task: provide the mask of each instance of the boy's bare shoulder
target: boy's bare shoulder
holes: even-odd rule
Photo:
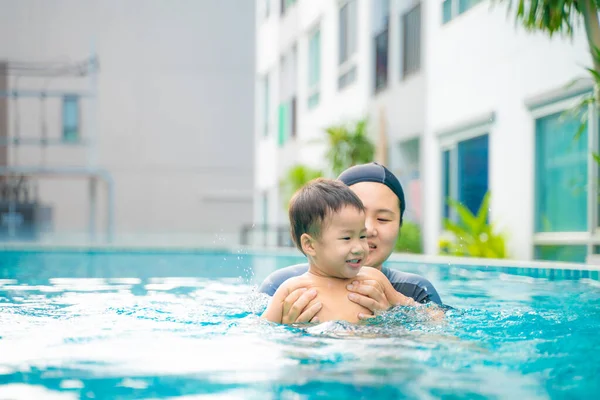
[[[292,292],[297,289],[305,287],[313,282],[308,274],[304,274],[302,275],[296,276],[288,279],[281,284],[277,291],[284,291],[288,293],[288,294]]]

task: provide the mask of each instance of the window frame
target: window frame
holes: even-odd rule
[[[535,209],[536,193],[532,196],[533,209],[532,238],[533,253],[535,257],[536,247],[546,245],[579,246],[584,244],[587,248],[587,258],[594,254],[594,246],[600,245],[600,224],[598,220],[598,171],[599,165],[595,162],[592,153],[589,149],[598,149],[598,120],[600,116],[593,104],[588,104],[588,130],[587,134],[588,142],[587,171],[588,175],[587,206],[587,230],[579,232],[535,232],[535,221],[537,210]],[[558,113],[564,112],[580,104],[590,92],[584,92],[530,109],[530,114],[533,124],[532,138],[534,155],[537,150],[536,135],[536,120]],[[534,191],[537,184],[537,177],[534,170]]]

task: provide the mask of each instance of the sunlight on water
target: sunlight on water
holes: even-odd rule
[[[0,398],[67,398],[162,397],[201,398],[209,394],[229,398],[310,398],[315,396],[373,398],[385,397],[436,398],[448,396],[520,398],[585,397],[599,390],[600,362],[589,354],[596,348],[600,317],[600,288],[591,280],[552,281],[500,272],[471,271],[467,269],[436,267],[436,287],[453,307],[442,322],[431,321],[424,313],[400,307],[358,326],[343,322],[328,322],[316,325],[280,326],[259,319],[269,298],[255,292],[255,284],[234,275],[207,278],[190,276],[170,264],[171,276],[143,276],[126,275],[69,277],[55,272],[45,279],[23,277],[22,269],[6,270],[0,283],[0,390]],[[230,257],[243,271],[251,267],[234,254]]]

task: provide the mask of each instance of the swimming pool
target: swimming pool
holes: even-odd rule
[[[390,262],[391,267],[422,274],[432,281],[446,303],[455,307],[442,325],[427,321],[419,314],[405,310],[391,311],[362,327],[333,322],[304,328],[272,326],[257,319],[268,300],[252,290],[272,270],[304,260],[300,257],[241,252],[32,252],[0,251],[0,398],[162,398],[183,396],[251,399],[362,398],[587,398],[600,394],[600,359],[596,349],[600,343],[600,284],[597,271],[528,270]]]

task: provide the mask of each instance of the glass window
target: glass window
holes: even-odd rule
[[[374,89],[375,93],[386,88],[388,81],[389,37],[389,24],[390,4],[390,0],[374,0],[371,2],[372,8],[372,25],[374,54]]]
[[[443,218],[450,218],[450,209],[447,200],[451,197],[450,188],[451,183],[450,182],[450,150],[445,150],[442,154],[442,160],[443,182]]]
[[[417,6],[407,13],[402,16],[402,33],[403,37],[401,42],[402,44],[402,76],[405,77],[420,70],[421,62],[421,7],[419,3]]]
[[[296,86],[297,78],[296,74],[297,58],[297,49],[295,43],[290,50],[282,56],[280,60],[279,87],[279,94],[278,129],[278,142],[279,146],[283,146],[287,141],[289,137],[296,135]]]
[[[280,147],[284,145],[286,141],[289,134],[289,128],[288,124],[289,118],[289,103],[285,102],[279,105],[279,110],[278,123],[278,144]]]
[[[489,135],[485,134],[459,142],[448,150],[444,150],[442,154],[443,200],[443,216],[447,218],[453,218],[451,210],[447,204],[448,197],[454,199],[465,205],[474,215],[478,212],[484,197],[488,190],[488,181],[489,159],[488,155]]]
[[[453,5],[452,4],[452,0],[444,0],[443,4],[442,5],[442,22],[445,23],[449,22],[452,18],[452,9]]]
[[[536,124],[535,205],[535,232],[570,232],[587,230],[587,176],[588,147],[587,131],[583,132],[578,141],[573,139],[579,128],[581,116],[568,116],[562,112],[536,120]]]
[[[372,31],[374,35],[388,28],[389,24],[390,6],[390,0],[371,0],[370,2],[372,6]]]
[[[470,9],[477,4],[481,2],[481,0],[444,0],[442,4],[442,23],[446,23],[463,13]]]
[[[458,0],[458,14],[461,14],[474,6],[482,0]]]
[[[539,260],[583,263],[586,261],[587,253],[587,247],[584,245],[543,245],[535,247],[535,259]]]
[[[388,29],[386,29],[374,37],[375,54],[375,93],[387,87],[388,79]]]
[[[357,7],[356,0],[351,0],[344,4],[339,11],[339,64],[342,64],[350,59],[356,50]]]
[[[285,14],[288,10],[296,1],[297,0],[281,0],[280,4],[280,8],[281,12],[280,11],[281,16],[285,15]]]
[[[77,96],[65,96],[63,99],[63,140],[69,142],[73,142],[79,140],[79,104]]]
[[[458,143],[457,149],[458,153],[457,163],[458,163],[457,185],[458,189],[458,200],[470,210],[473,214],[477,213],[484,197],[488,189],[488,135],[484,135],[467,140]]]

